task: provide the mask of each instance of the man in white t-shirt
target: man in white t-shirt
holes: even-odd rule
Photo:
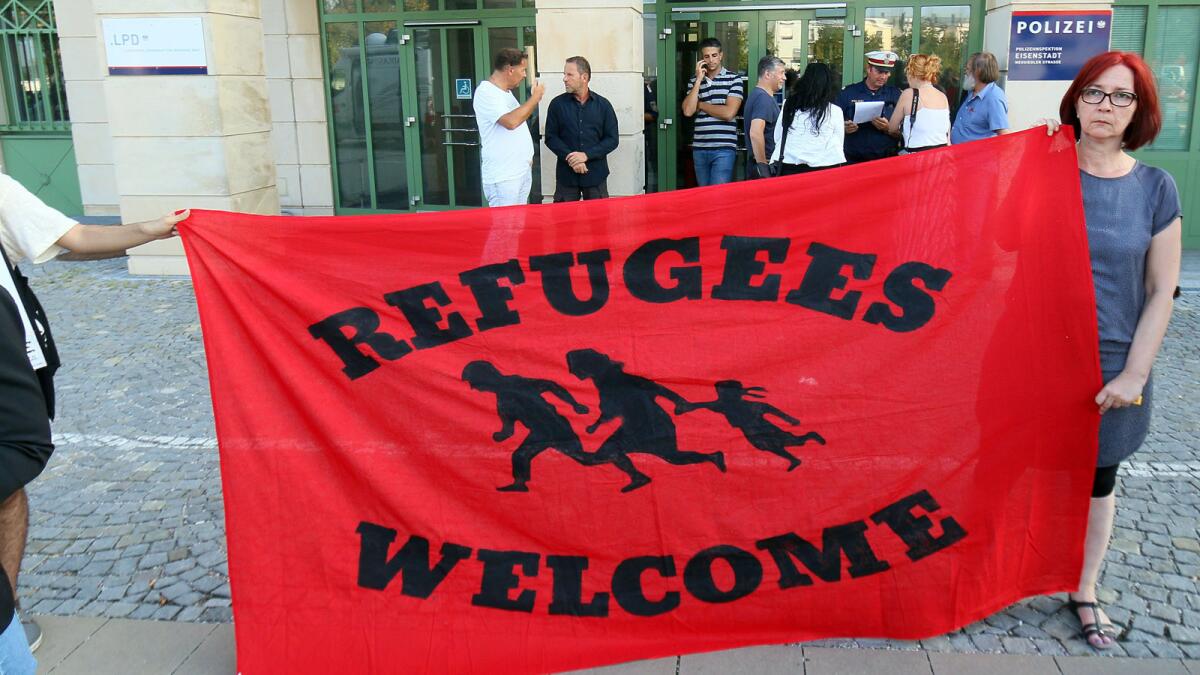
[[[25,336],[24,366],[30,369],[19,375],[36,377],[38,392],[46,405],[24,410],[30,426],[47,425],[54,414],[51,365],[39,344],[40,340],[30,340],[29,331],[35,323],[29,317],[37,311],[23,302],[17,287],[24,284],[12,267],[24,262],[43,263],[65,250],[81,253],[118,253],[153,240],[176,236],[175,226],[191,214],[185,211],[141,223],[110,226],[83,225],[48,206],[11,177],[0,173],[0,242],[8,262],[0,262],[0,304],[17,311],[0,312],[0,321],[10,322],[2,332],[11,336]],[[0,414],[0,453],[8,453],[0,457],[0,494],[7,495],[0,503],[0,564],[5,574],[0,576],[0,583],[10,584],[13,597],[28,530],[28,503],[24,486],[43,469],[52,447],[38,446],[38,453],[20,452],[28,433],[4,423]],[[11,371],[8,376],[0,375],[0,412],[16,398],[18,381]],[[41,639],[40,627],[25,619],[25,630],[31,649],[36,649]],[[11,339],[6,341],[4,349],[15,349]],[[7,357],[3,363],[15,364],[20,362]]]
[[[532,181],[532,166],[534,147],[531,133],[525,124],[535,111],[544,93],[544,86],[539,82],[535,82],[526,101],[520,104],[512,92],[527,76],[527,56],[519,50],[505,47],[495,55],[491,77],[479,84],[474,95],[473,103],[481,144],[481,170],[484,195],[490,207],[527,204]]]

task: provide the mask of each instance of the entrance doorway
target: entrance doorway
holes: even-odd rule
[[[912,53],[938,54],[943,61],[939,84],[950,98],[952,115],[962,97],[961,78],[966,56],[982,47],[983,5],[976,0],[858,0],[793,4],[784,4],[784,0],[760,0],[754,9],[743,9],[728,0],[696,0],[685,8],[660,0],[656,3],[657,57],[658,64],[656,141],[658,190],[668,190],[695,186],[691,154],[692,120],[681,115],[680,108],[687,82],[694,72],[701,40],[713,36],[722,41],[725,67],[741,74],[747,88],[755,86],[757,60],[767,53],[779,56],[790,69],[801,71],[810,62],[824,62],[840,74],[843,86],[862,79],[866,51],[881,49],[896,51],[903,65]],[[738,118],[739,147],[735,178],[740,179],[744,171],[745,143]],[[892,83],[904,88],[903,67],[897,67]]]
[[[675,160],[660,164],[659,189],[676,189],[696,186],[691,147],[693,118],[684,117],[679,111],[689,79],[693,76],[699,57],[699,42],[713,36],[722,42],[724,67],[742,76],[747,95],[757,80],[757,61],[764,55],[771,54],[780,57],[789,69],[802,72],[809,62],[827,63],[841,78],[847,70],[845,6],[837,7],[834,3],[818,9],[799,9],[764,11],[721,11],[673,14],[668,29],[660,37],[669,41],[673,49],[670,60],[664,60],[674,66],[660,69],[660,92],[667,93],[659,108],[670,112],[660,114],[659,129],[666,132],[666,156]],[[740,113],[736,120],[738,131],[738,158],[735,164],[735,180],[743,177],[745,162],[745,141]]]
[[[359,21],[328,22],[324,25],[331,143],[333,158],[335,205],[338,213],[435,210],[483,206],[479,137],[471,101],[477,84],[490,75],[492,54],[504,47],[523,49],[536,44],[532,18],[504,18],[490,19]],[[538,163],[534,162],[534,201],[541,201]],[[536,116],[528,122],[536,144],[540,142]],[[514,94],[523,102],[528,92],[524,82]]]

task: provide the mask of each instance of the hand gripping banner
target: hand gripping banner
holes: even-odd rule
[[[794,177],[583,203],[360,217],[267,217],[196,211],[181,227],[199,301],[221,454],[239,669],[244,673],[536,673],[675,654],[834,636],[917,638],[951,631],[1029,595],[1072,589],[1078,580],[1099,419],[1092,398],[1100,386],[1095,313],[1073,139],[1036,130],[958,147]]]

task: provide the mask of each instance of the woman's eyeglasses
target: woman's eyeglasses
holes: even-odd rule
[[[1082,90],[1080,97],[1083,102],[1090,104],[1100,104],[1107,97],[1113,106],[1118,107],[1130,107],[1137,99],[1136,93],[1125,91],[1117,91],[1108,93],[1096,88],[1086,88]]]

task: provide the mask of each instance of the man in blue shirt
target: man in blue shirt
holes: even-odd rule
[[[999,70],[996,58],[990,52],[974,53],[968,60],[964,88],[971,91],[959,109],[951,133],[951,144],[959,144],[1003,134],[1009,132],[1008,105],[1005,93],[996,83],[999,77]]]
[[[887,83],[898,60],[898,55],[890,51],[873,51],[866,54],[867,64],[865,78],[861,82],[849,85],[843,89],[836,100],[836,104],[843,112],[845,123],[844,151],[847,162],[851,164],[894,156],[898,151],[898,136],[891,135],[888,130],[888,122],[901,94],[900,89]],[[864,102],[884,102],[881,112],[868,123],[856,124],[854,120],[856,104]]]
[[[587,200],[608,197],[607,180],[609,173],[606,157],[618,147],[618,127],[614,108],[608,100],[590,90],[590,64],[583,56],[572,56],[565,61],[563,81],[566,92],[555,97],[548,106],[546,119],[545,144],[557,156],[555,202]]]

